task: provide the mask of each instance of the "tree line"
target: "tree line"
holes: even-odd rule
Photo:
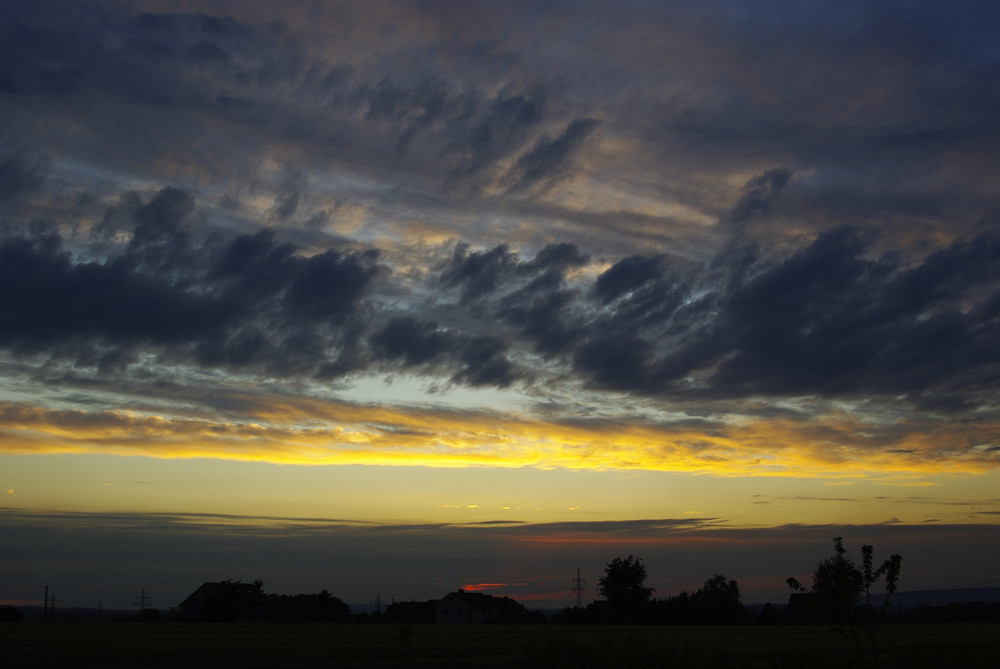
[[[510,597],[497,598],[498,623],[727,625],[754,622],[760,624],[787,622],[828,624],[860,648],[864,645],[874,649],[877,630],[890,616],[889,601],[898,588],[902,559],[896,553],[876,566],[872,546],[863,546],[860,566],[851,559],[840,536],[833,539],[834,555],[815,564],[810,587],[791,577],[786,580],[793,592],[788,609],[767,604],[755,615],[743,606],[738,583],[722,574],[714,574],[697,590],[657,599],[646,584],[648,573],[640,557],[616,557],[607,563],[597,589],[604,598],[583,607],[568,607],[549,616],[537,611],[530,611]],[[247,619],[282,622],[433,623],[435,602],[392,602],[383,610],[367,613],[352,613],[348,605],[325,589],[316,594],[280,595],[264,592],[262,582],[245,583],[230,580],[206,585],[201,597],[193,599],[194,610],[182,613],[187,620],[228,621]],[[923,606],[894,617],[907,622],[957,621],[994,621],[1000,619],[1000,604],[977,603],[934,607]],[[0,622],[17,622],[23,618],[20,610],[8,605],[0,610]],[[133,618],[153,621],[174,618],[150,609]]]
[[[664,598],[653,598],[654,589],[645,585],[648,571],[640,558],[630,555],[626,558],[616,557],[606,565],[603,576],[598,581],[598,591],[606,599],[595,601],[583,608],[567,608],[552,616],[553,623],[610,624],[693,624],[704,625],[737,624],[748,614],[742,603],[738,583],[719,573],[707,579],[702,587],[692,593],[684,591],[677,595]]]

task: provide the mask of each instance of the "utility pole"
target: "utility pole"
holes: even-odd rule
[[[63,600],[58,600],[52,591],[51,598],[51,604],[49,608],[49,617],[54,621],[55,617],[56,604],[61,602]]]
[[[376,599],[370,602],[371,605],[375,606],[377,613],[381,613],[381,607],[388,603],[383,600],[382,601],[380,595],[380,591],[377,595]]]
[[[573,586],[572,590],[576,595],[576,608],[583,608],[583,594],[587,592],[585,585],[585,581],[581,576],[580,569],[578,568],[576,577],[573,581]]]
[[[43,622],[47,622],[48,620],[49,593],[49,588],[46,584],[45,589],[43,609]]]

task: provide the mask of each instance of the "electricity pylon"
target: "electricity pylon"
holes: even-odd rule
[[[144,587],[142,587],[140,596],[133,597],[135,601],[132,606],[138,606],[141,615],[148,607],[152,605],[151,598],[146,596]]]
[[[572,590],[576,595],[576,608],[583,608],[583,594],[587,592],[585,585],[585,581],[581,576],[579,567],[578,569],[576,578],[573,581],[573,586]]]

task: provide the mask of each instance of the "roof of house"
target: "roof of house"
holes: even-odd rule
[[[494,597],[481,592],[468,592],[463,589],[459,589],[458,591],[450,593],[438,601],[453,601],[457,600],[472,604],[482,604],[489,603],[498,599]]]
[[[237,594],[242,598],[255,598],[263,596],[258,586],[252,583],[248,583],[225,581],[219,582],[205,582],[187,597],[180,605],[182,607],[197,602],[206,596],[210,596],[221,590],[226,590]]]

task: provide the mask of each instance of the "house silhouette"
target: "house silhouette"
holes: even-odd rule
[[[179,605],[180,614],[185,620],[222,621],[244,621],[259,620],[263,617],[265,597],[258,584],[227,581],[220,582],[205,582],[200,586]]]
[[[500,618],[502,614],[502,600],[480,592],[468,592],[460,588],[457,592],[450,593],[435,603],[435,622],[442,624],[483,623]]]

